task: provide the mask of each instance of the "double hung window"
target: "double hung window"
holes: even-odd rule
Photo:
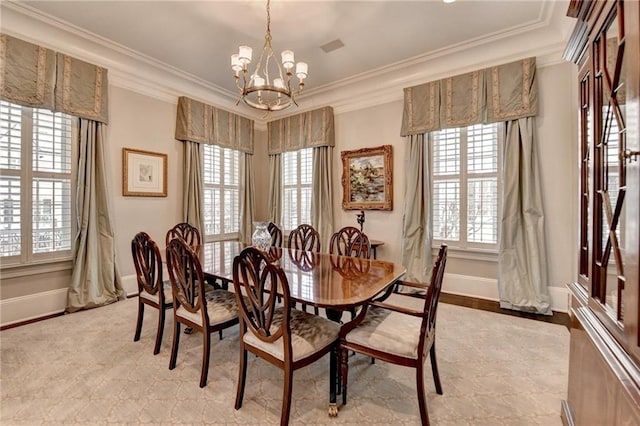
[[[499,142],[501,124],[490,124],[440,130],[431,134],[433,144],[432,165],[432,195],[433,239],[436,246],[443,242],[454,248],[497,250],[499,225],[500,197],[501,184],[499,174],[500,155]]]
[[[208,144],[204,146],[204,203],[205,241],[215,241],[237,239],[239,235],[240,220],[239,175],[239,162],[240,156],[239,151]]]
[[[73,194],[74,151],[72,141],[76,126],[74,118],[62,113],[55,113],[48,110],[24,107],[0,100],[0,258],[3,264],[22,264],[70,258],[74,231]]]
[[[282,201],[282,226],[285,231],[289,231],[294,229],[301,224],[311,224],[312,175],[312,166],[313,148],[306,148],[295,151],[282,153],[282,182],[283,186],[282,191],[283,196]]]

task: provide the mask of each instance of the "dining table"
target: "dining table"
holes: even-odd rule
[[[391,292],[394,283],[405,275],[406,269],[400,264],[380,260],[359,258],[287,248],[271,247],[267,253],[267,257],[282,268],[288,280],[291,299],[297,303],[326,309],[327,317],[336,321],[341,321],[342,311],[353,311],[371,301]],[[205,242],[202,252],[202,270],[207,281],[213,281],[226,289],[233,280],[233,260],[248,244],[236,241]],[[338,410],[334,386],[330,386],[329,416],[337,416]],[[329,377],[337,382],[338,377]]]

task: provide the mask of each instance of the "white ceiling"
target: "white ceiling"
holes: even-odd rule
[[[538,29],[554,15],[564,15],[568,2],[513,0],[509,1],[461,0],[447,5],[440,0],[420,1],[299,1],[271,0],[273,47],[277,53],[285,49],[294,50],[297,60],[309,63],[308,89],[326,87],[371,71],[387,69],[402,62],[472,43],[481,43],[511,36],[532,29]],[[241,43],[253,47],[255,59],[262,47],[266,26],[266,1],[84,1],[35,1],[19,2],[22,8],[32,9],[71,25],[199,78],[232,96],[234,84],[229,58]],[[320,46],[339,38],[345,47],[329,53],[322,52]]]

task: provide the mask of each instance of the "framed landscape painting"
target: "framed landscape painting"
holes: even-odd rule
[[[130,196],[167,197],[167,155],[165,154],[126,148],[123,148],[123,196]]]
[[[374,148],[367,148],[351,151],[341,151],[343,167],[342,183],[343,189],[343,210],[393,210],[392,159],[392,145],[386,145]]]

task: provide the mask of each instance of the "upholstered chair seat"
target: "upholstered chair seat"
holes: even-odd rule
[[[422,318],[418,317],[412,317],[385,309],[374,307],[368,309],[365,319],[362,323],[346,336],[346,342],[369,347],[373,347],[380,351],[408,358],[417,359],[418,355],[418,348]]]
[[[164,300],[167,305],[173,303],[173,298],[170,279],[163,282],[163,286]],[[148,300],[154,301],[157,300],[157,296],[145,292],[141,292],[139,296]]]
[[[325,348],[337,339],[340,331],[340,324],[315,315],[294,309],[291,309],[291,315],[290,319],[292,350],[293,361],[308,357],[313,354]],[[243,336],[244,342],[268,353],[279,360],[284,361],[284,345],[282,337],[271,343],[265,342],[256,337],[253,333],[249,332]],[[277,308],[274,312],[274,318],[270,330],[274,334],[282,324],[284,308]]]
[[[226,322],[238,317],[238,309],[236,301],[236,297],[234,293],[226,290],[213,290],[205,293],[207,311],[210,325],[212,326]],[[182,319],[189,320],[202,327],[202,316],[200,312],[190,312],[181,305],[176,311],[176,315]]]

